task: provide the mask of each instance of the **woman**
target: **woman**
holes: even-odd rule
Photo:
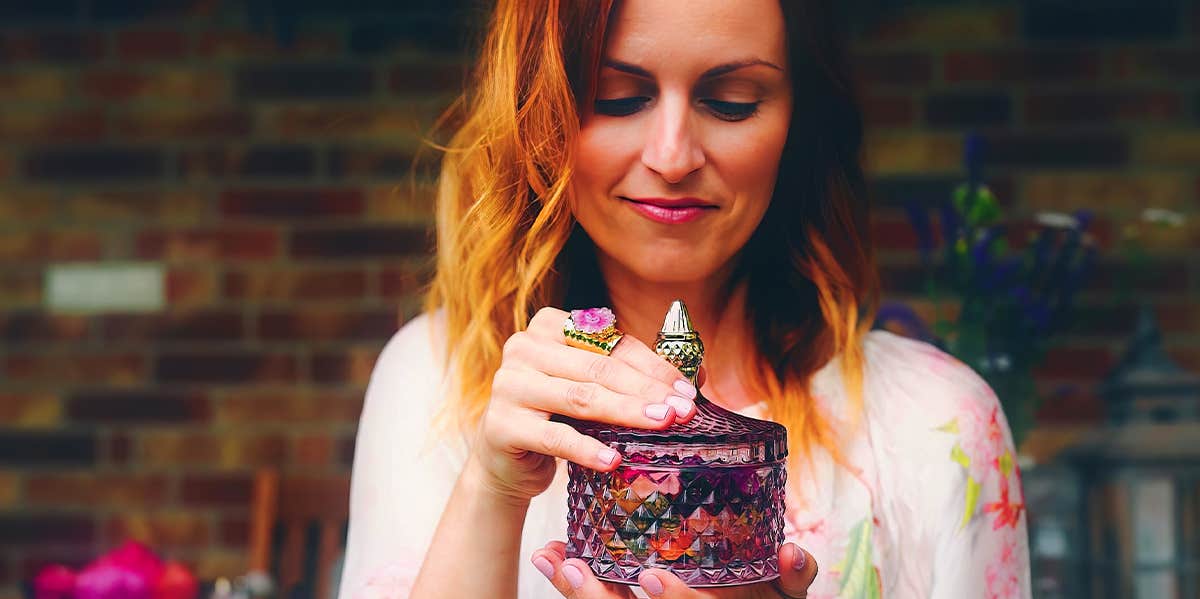
[[[859,154],[862,126],[835,38],[828,0],[627,0],[623,2],[500,0],[494,10],[469,99],[443,165],[439,191],[437,271],[426,314],[408,323],[383,350],[369,385],[356,448],[343,596],[481,597],[628,597],[630,588],[599,582],[583,562],[565,558],[565,460],[603,471],[620,465],[621,455],[549,417],[555,414],[659,430],[693,417],[695,390],[649,348],[670,300],[683,298],[708,348],[701,392],[724,407],[787,425],[792,446],[781,579],[770,583],[717,590],[691,589],[663,569],[642,572],[639,587],[653,597],[1024,597],[1030,594],[1022,497],[1008,427],[993,392],[970,369],[928,345],[869,329],[876,291]],[[626,336],[598,355],[565,343],[564,310],[611,305]]]

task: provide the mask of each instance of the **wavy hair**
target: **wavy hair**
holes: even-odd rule
[[[567,194],[573,171],[573,146],[580,126],[576,102],[593,102],[604,38],[614,1],[498,0],[491,15],[467,89],[435,124],[435,130],[453,125],[453,135],[445,146],[437,192],[437,268],[424,304],[428,312],[444,309],[450,349],[443,358],[455,377],[438,422],[465,433],[478,423],[489,398],[492,375],[499,366],[505,339],[524,328],[536,310],[547,305],[570,308],[610,304],[591,243],[571,215]],[[862,343],[878,303],[878,284],[869,237],[867,198],[861,164],[862,121],[832,13],[831,0],[783,0],[795,108],[767,215],[743,249],[729,289],[743,281],[747,287],[745,322],[754,332],[756,356],[743,367],[744,384],[766,398],[770,417],[787,426],[793,455],[808,455],[813,445],[824,446],[840,461],[839,443],[827,418],[808,394],[812,374],[837,356],[854,405],[851,414],[860,415],[863,362]]]

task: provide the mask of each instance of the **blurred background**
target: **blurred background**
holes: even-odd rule
[[[196,577],[205,593],[255,584],[245,574],[269,569],[281,596],[327,596],[336,578],[356,424],[367,379],[381,345],[419,308],[419,289],[430,273],[432,168],[412,165],[423,134],[460,90],[486,1],[11,0],[0,3],[0,598],[17,598],[49,563],[80,569],[111,550],[178,561],[177,578]],[[1018,437],[1037,597],[1200,597],[1200,225],[1200,4],[1189,0],[859,1],[839,3],[850,32],[868,126],[866,160],[876,207],[873,226],[886,293],[879,326],[935,342],[978,369],[998,391]]]

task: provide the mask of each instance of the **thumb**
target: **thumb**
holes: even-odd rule
[[[793,543],[788,543],[780,550],[779,559],[780,576],[776,583],[781,593],[787,597],[801,599],[807,597],[807,591],[815,579],[818,571],[818,566],[815,559],[805,551]]]

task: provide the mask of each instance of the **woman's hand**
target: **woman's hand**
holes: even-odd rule
[[[537,311],[526,330],[512,335],[504,345],[501,365],[494,375],[491,398],[481,422],[480,432],[467,468],[489,490],[504,498],[526,501],[545,490],[553,478],[556,457],[596,470],[610,471],[620,463],[620,455],[600,441],[581,434],[565,423],[550,421],[551,414],[639,428],[661,430],[678,420],[685,421],[694,416],[695,387],[672,365],[634,337],[622,337],[609,357],[566,345],[562,329],[569,312],[547,307]]]
[[[646,568],[639,577],[639,585],[651,598],[658,599],[757,599],[805,598],[809,587],[815,579],[818,567],[812,556],[792,543],[786,543],[779,551],[780,577],[774,581],[733,587],[691,589],[672,573],[664,569]],[[584,561],[577,559],[566,559],[564,542],[554,541],[532,554],[531,561],[551,582],[562,595],[570,599],[626,599],[634,597],[629,586],[599,581]]]

